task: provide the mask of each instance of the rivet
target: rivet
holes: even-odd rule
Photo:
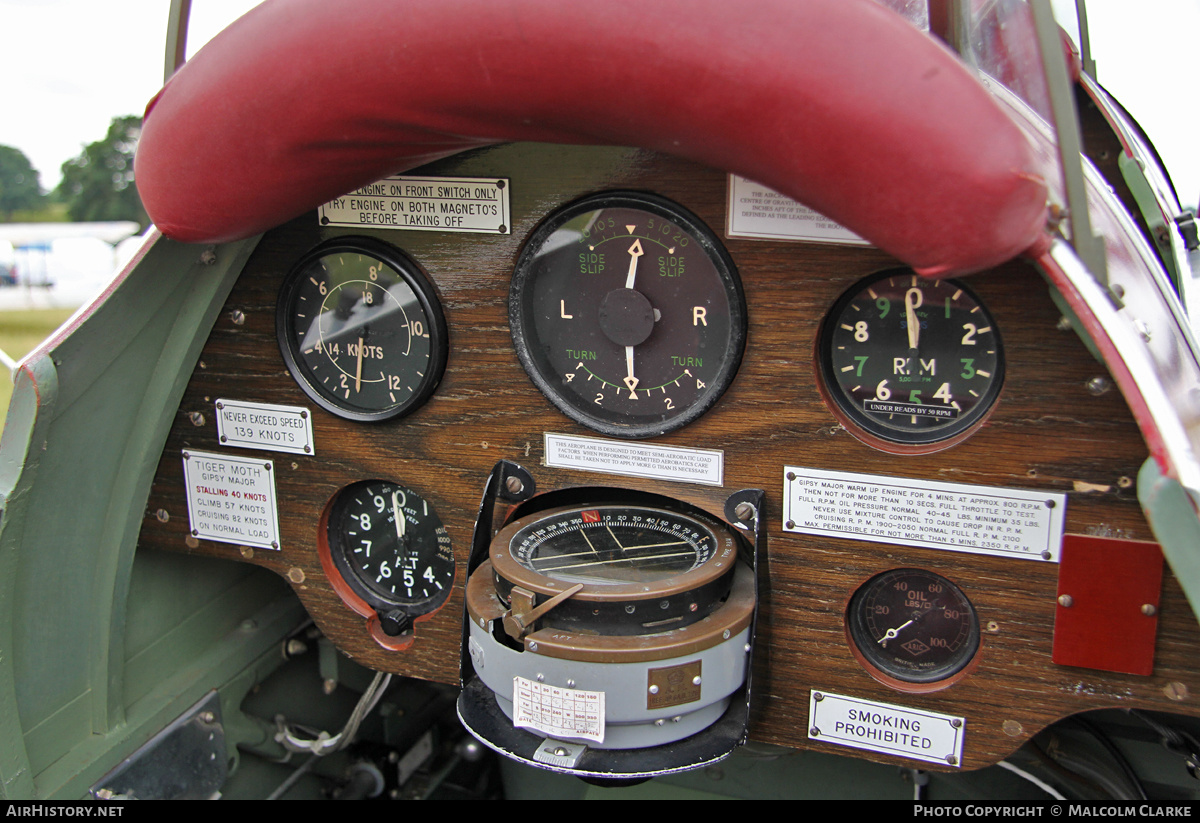
[[[1064,594],[1058,597],[1057,601],[1059,605],[1065,608],[1069,608],[1073,606],[1073,597],[1068,594]]]
[[[194,549],[199,547],[199,541],[195,536],[188,535],[185,539],[185,545],[189,548]]]
[[[702,680],[700,676],[698,675],[692,678],[692,684],[697,686],[701,685]]]
[[[791,520],[785,521],[785,528],[790,530],[795,528],[795,522]]]
[[[1155,605],[1147,603],[1141,606],[1141,614],[1148,616],[1153,616],[1157,614],[1157,609]]]
[[[950,765],[956,765],[958,761],[954,755],[946,755],[945,761]]]
[[[1056,324],[1056,328],[1061,331],[1069,331],[1072,327],[1072,322],[1065,316],[1060,316],[1060,317]]]
[[[1176,701],[1182,701],[1187,699],[1189,694],[1187,685],[1176,680],[1165,685],[1163,689],[1164,694],[1170,699]]]
[[[810,728],[810,737],[816,737],[820,735],[820,731],[819,728],[814,726]]]
[[[650,685],[649,690],[650,694],[658,694],[660,688],[656,685]]]
[[[304,582],[305,578],[305,574],[301,568],[293,567],[288,570],[287,576],[290,581],[297,584]]]
[[[1126,476],[1122,476],[1117,480],[1117,484],[1119,488],[1129,488],[1133,485],[1133,481],[1130,477]]]
[[[1021,723],[1014,720],[1005,720],[1002,724],[1002,729],[1007,736],[1014,737],[1019,737],[1023,732],[1023,726]]]
[[[824,699],[824,695],[821,693],[813,693],[813,700],[818,703]]]
[[[987,623],[987,631],[991,632],[995,632],[999,631],[999,625],[997,621],[992,620]]]
[[[239,551],[242,557],[248,559],[253,558],[254,554],[254,550],[251,546],[239,546]]]

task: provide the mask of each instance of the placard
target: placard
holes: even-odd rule
[[[809,720],[809,739],[870,751],[961,767],[966,722],[964,718],[946,715],[863,699],[813,691],[810,695]]]
[[[603,743],[605,727],[605,692],[557,687],[519,677],[513,677],[513,722],[515,727],[533,729],[548,736],[592,740]]]
[[[726,235],[730,237],[795,240],[853,245],[871,245],[868,241],[814,210],[771,189],[746,178],[729,174]]]
[[[1059,493],[961,484],[830,471],[788,466],[784,471],[784,531],[1043,561],[1059,561],[1065,519],[1066,495]]]
[[[500,178],[431,177],[397,175],[362,187],[319,207],[318,215],[320,224],[358,228],[382,228],[496,234],[510,234],[509,180]]]
[[[280,546],[273,462],[268,460],[183,450],[183,467],[191,535],[217,541],[278,550]]]
[[[250,448],[290,453],[313,455],[315,451],[311,421],[311,414],[306,408],[223,399],[218,399],[215,404],[218,435],[222,445],[241,448]]]
[[[548,433],[544,433],[545,465],[551,467],[586,470],[609,474],[719,486],[723,484],[723,451],[662,446]]]

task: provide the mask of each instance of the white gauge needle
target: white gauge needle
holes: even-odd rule
[[[920,289],[912,288],[907,291],[905,296],[906,324],[910,349],[917,349],[919,341],[919,323],[916,316],[915,310],[923,304],[923,296]]]
[[[904,629],[915,622],[912,618],[899,627],[888,629],[884,635],[884,636],[879,639],[878,644],[886,646],[887,641],[893,639]]]
[[[640,258],[644,253],[639,239],[637,239],[628,251],[631,257],[625,287],[629,289],[633,288],[637,271],[638,262]]]
[[[392,506],[396,532],[397,536],[401,543],[404,542],[406,531],[406,518],[401,508],[397,498],[398,492],[392,491]]]
[[[626,346],[625,350],[627,370],[627,375],[623,381],[625,385],[630,391],[629,399],[638,399],[635,390],[639,382],[638,378],[634,375],[634,346]]]
[[[355,380],[355,391],[357,392],[361,391],[361,375],[362,367],[363,345],[363,339],[361,336],[358,340],[358,350]]]

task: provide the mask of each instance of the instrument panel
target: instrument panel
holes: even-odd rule
[[[785,528],[784,467],[1065,495],[1065,533],[1151,541],[1132,486],[1147,449],[1118,391],[1062,318],[1039,274],[1020,260],[957,283],[919,281],[871,247],[726,237],[727,177],[722,173],[642,150],[515,144],[474,151],[421,169],[423,175],[508,179],[513,223],[506,235],[324,226],[311,213],[265,234],[227,299],[187,388],[153,485],[138,550],[182,552],[257,564],[286,578],[323,632],[344,652],[373,669],[457,684],[467,562],[485,481],[499,459],[524,465],[543,492],[584,486],[661,495],[720,519],[729,495],[744,488],[765,490],[766,567],[760,575],[750,739],[888,761],[889,755],[837,746],[809,735],[812,694],[837,694],[963,718],[963,760],[940,768],[975,768],[994,763],[1055,719],[1087,709],[1121,705],[1194,714],[1196,620],[1169,572],[1160,598],[1153,675],[1139,676],[1057,665],[1051,659],[1058,598],[1057,562],[949,551],[889,541],[796,533]],[[189,450],[226,455],[213,414],[220,399],[303,408],[312,420],[312,453],[236,452],[272,461],[279,548],[222,542],[191,534],[181,454]],[[547,465],[546,434],[720,452],[724,472],[718,486]],[[314,265],[347,243],[370,260],[331,262],[308,288],[342,326],[312,346],[296,293]],[[397,401],[378,394],[368,409],[345,407],[367,384],[409,372],[399,351],[416,351],[416,385]],[[393,552],[359,586],[347,560],[366,539]],[[387,574],[446,585],[448,596],[379,590],[370,583]],[[383,263],[406,293],[395,309],[380,311],[397,289],[375,286],[369,267]],[[608,281],[587,293],[570,282],[604,255]],[[680,289],[657,270],[673,258],[702,285]],[[378,335],[373,317],[387,314],[402,331]],[[931,666],[915,652],[914,638],[939,649]],[[570,324],[586,308],[599,314],[587,330]],[[690,377],[687,397],[662,390]],[[903,611],[912,598],[934,619]],[[631,410],[645,399],[657,407],[652,416]],[[316,355],[315,366],[298,375],[296,362]],[[656,346],[658,329],[672,329],[667,347]],[[664,415],[664,396],[683,413]]]

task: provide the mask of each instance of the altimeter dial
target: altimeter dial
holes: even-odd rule
[[[356,596],[362,599],[379,614],[385,631],[395,635],[405,630],[410,619],[437,610],[449,597],[455,572],[455,560],[450,539],[436,511],[424,497],[404,485],[382,480],[356,482],[338,493],[328,511],[326,535],[331,559],[342,580]]]

